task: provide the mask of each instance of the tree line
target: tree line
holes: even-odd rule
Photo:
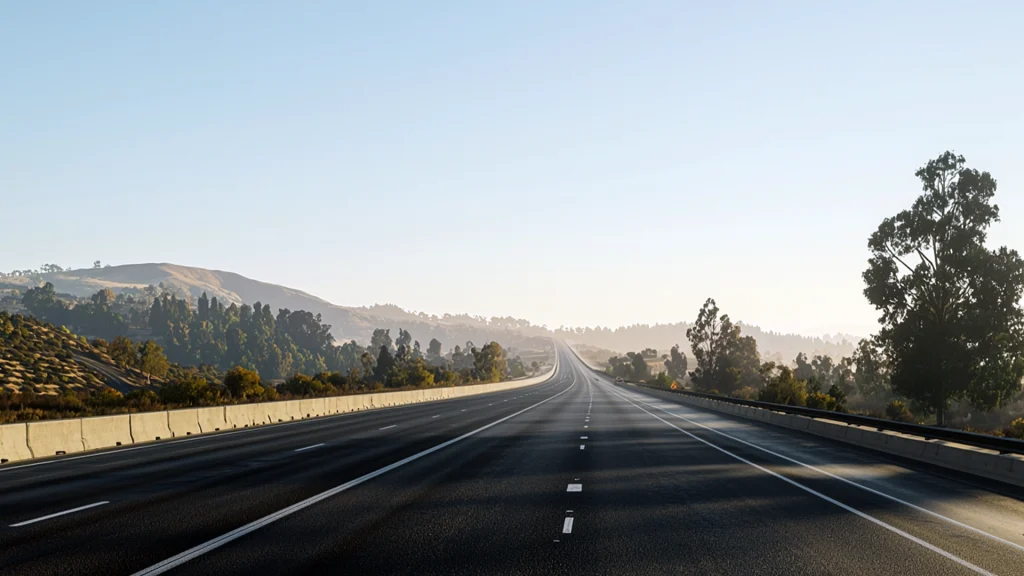
[[[850,395],[887,400],[886,416],[906,420],[934,416],[938,425],[945,425],[947,413],[954,404],[988,412],[1020,401],[1024,368],[1024,312],[1020,304],[1024,289],[1024,262],[1017,251],[1005,247],[989,248],[986,244],[989,227],[999,220],[999,208],[993,201],[997,181],[988,173],[967,167],[964,157],[947,151],[915,172],[924,190],[910,208],[884,220],[867,241],[871,255],[863,275],[865,297],[879,312],[880,332],[859,342],[852,356],[835,361],[828,356],[797,356],[793,367],[760,361],[756,342],[719,310],[712,298],[707,300],[687,333],[697,365],[689,374],[692,385],[699,390],[760,399],[773,402],[843,410]],[[1016,419],[1004,432],[1011,435],[1024,435],[1024,420]]]

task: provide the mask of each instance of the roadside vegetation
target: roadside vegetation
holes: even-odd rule
[[[153,340],[137,342],[121,334],[110,341],[97,337],[89,341],[67,329],[25,315],[0,313],[0,423],[266,401],[495,382],[537,374],[543,367],[536,360],[527,365],[517,355],[510,358],[496,341],[477,347],[471,342],[443,354],[441,342],[432,338],[424,352],[405,329],[393,341],[389,330],[377,329],[368,349],[352,342],[336,347],[325,326],[315,316],[303,327],[310,330],[296,347],[304,361],[297,366],[317,369],[311,375],[295,369],[285,378],[264,378],[245,347],[241,362],[225,370],[222,363],[186,365],[171,360],[162,345]],[[277,325],[250,318],[244,328],[274,333]],[[305,318],[302,312],[284,313],[277,318]],[[237,340],[245,340],[247,332],[237,327]],[[113,377],[120,385],[120,391],[108,385]],[[291,343],[286,332],[279,342]],[[354,355],[355,362],[347,362],[345,354]],[[314,356],[313,346],[323,345]]]
[[[798,354],[791,364],[762,360],[756,343],[709,298],[686,333],[696,365],[685,377],[667,367],[662,376],[651,377],[645,351],[608,359],[608,372],[614,376],[741,398],[836,411],[853,411],[894,420],[954,426],[1024,439],[1024,311],[1020,305],[1024,289],[1024,262],[1015,249],[986,246],[988,228],[999,219],[999,207],[993,203],[997,181],[989,174],[968,167],[964,158],[948,151],[916,171],[924,192],[909,208],[883,221],[867,242],[871,255],[863,275],[866,299],[880,312],[880,332],[858,343],[852,355],[835,360],[831,356]],[[686,357],[675,361],[677,350],[673,349],[672,366],[687,365]]]

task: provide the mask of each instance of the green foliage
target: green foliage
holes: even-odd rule
[[[255,371],[249,370],[240,366],[237,366],[226,373],[224,381],[224,386],[227,392],[232,398],[243,400],[257,399],[263,395],[264,391],[259,374]]]
[[[1024,440],[1024,418],[1017,418],[1010,423],[1003,431],[1004,436]]]
[[[989,173],[967,168],[964,158],[947,151],[916,172],[925,190],[909,209],[884,220],[868,241],[872,255],[864,275],[866,298],[880,311],[882,328],[877,339],[889,361],[891,385],[896,393],[916,401],[926,411],[936,413],[940,425],[950,401],[964,399],[983,410],[998,407],[1019,391],[1024,373],[1024,314],[1018,304],[1024,291],[1024,263],[1016,251],[1002,247],[992,251],[985,246],[988,228],[999,219],[999,207],[992,203],[997,184]]]
[[[518,355],[507,362],[508,376],[511,378],[524,378],[527,374],[526,366]]]
[[[507,369],[506,361],[502,347],[496,342],[490,342],[478,351],[473,347],[473,372],[477,380],[484,382],[497,382],[501,380],[506,373]]]
[[[709,298],[698,313],[697,322],[685,332],[691,344],[697,364],[695,370],[690,372],[691,383],[700,390],[719,389],[728,394],[735,390],[746,386],[755,387],[761,384],[760,372],[761,364],[755,340],[749,336],[742,336],[740,327],[733,324],[727,315],[721,314],[714,300]]]
[[[759,391],[753,387],[747,386],[737,390],[733,391],[730,395],[731,397],[743,399],[748,400],[754,400],[758,399],[759,395]]]
[[[670,357],[663,362],[669,377],[681,383],[686,375],[688,361],[685,353],[681,352],[678,343],[670,349]]]
[[[670,388],[674,380],[665,372],[660,372],[653,377],[647,380],[647,384],[658,387],[667,389]]]
[[[159,388],[158,395],[160,401],[167,405],[188,406],[216,405],[221,399],[221,392],[219,388],[210,385],[205,378],[194,375],[189,375],[179,380],[173,381]]]
[[[109,355],[114,362],[123,369],[135,366],[138,361],[137,356],[138,352],[134,344],[126,336],[118,336],[108,345],[107,350]]]
[[[608,373],[613,376],[623,378],[624,380],[639,381],[647,380],[650,376],[650,369],[642,353],[643,352],[628,352],[625,357],[613,356],[608,359],[609,368]]]
[[[873,339],[862,339],[859,344],[851,359],[856,368],[854,375],[854,380],[857,392],[867,398],[882,397],[889,393],[889,376],[888,365],[878,344]]]
[[[138,369],[149,378],[155,377],[162,378],[167,372],[169,368],[168,358],[164,355],[162,347],[151,341],[147,341],[140,345],[138,351]]]
[[[761,401],[787,405],[802,406],[806,405],[808,396],[805,382],[795,379],[793,371],[789,368],[784,366],[778,369],[778,374],[770,379],[758,396]]]
[[[914,417],[904,402],[897,400],[893,400],[886,405],[885,412],[886,417],[891,420],[906,422],[914,422]]]
[[[821,410],[833,410],[835,407],[835,400],[830,395],[820,392],[808,392],[805,403],[806,407]]]
[[[444,365],[444,358],[442,354],[442,343],[435,338],[432,338],[428,345],[426,356],[427,361],[430,365],[435,366]]]

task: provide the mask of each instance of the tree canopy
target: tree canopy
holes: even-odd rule
[[[1019,305],[1024,285],[1024,263],[1016,251],[1003,247],[991,250],[985,245],[989,227],[999,219],[999,207],[992,202],[997,184],[991,174],[967,167],[964,157],[946,152],[916,171],[924,192],[909,208],[883,221],[869,239],[870,261],[863,275],[867,300],[881,312],[877,341],[887,359],[892,390],[918,403],[923,411],[936,413],[940,424],[951,401],[964,399],[982,409],[995,408],[1020,389],[1024,368],[1024,316]]]

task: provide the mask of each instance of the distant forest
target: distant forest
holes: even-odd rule
[[[694,326],[693,322],[679,322],[670,324],[636,325],[614,329],[604,328],[562,329],[555,331],[556,336],[576,343],[620,353],[654,347],[659,353],[666,353],[677,343],[687,354],[692,356],[691,345],[686,336],[686,331]],[[744,334],[755,338],[763,359],[781,363],[789,362],[800,353],[810,356],[829,356],[836,359],[852,355],[860,338],[848,335],[838,335],[828,338],[776,333],[739,322]]]
[[[282,379],[297,373],[316,374],[327,372],[346,374],[356,371],[366,374],[381,370],[378,365],[382,346],[397,359],[422,360],[428,366],[450,366],[456,371],[467,369],[472,364],[476,346],[469,341],[464,348],[458,345],[444,355],[442,343],[434,338],[423,347],[408,331],[400,329],[393,342],[390,330],[376,329],[367,347],[352,340],[336,346],[330,325],[324,323],[320,315],[300,310],[279,309],[274,315],[269,304],[226,304],[202,294],[195,307],[177,295],[152,286],[144,290],[115,292],[108,289],[100,290],[87,299],[70,301],[56,293],[51,283],[42,286],[26,290],[21,302],[28,312],[50,323],[67,326],[78,333],[106,340],[116,340],[127,337],[136,340],[153,339],[161,345],[169,361],[184,366],[209,365],[224,371],[237,366],[257,371],[264,379]],[[526,365],[509,349],[508,371],[512,377],[520,377],[538,368]]]

